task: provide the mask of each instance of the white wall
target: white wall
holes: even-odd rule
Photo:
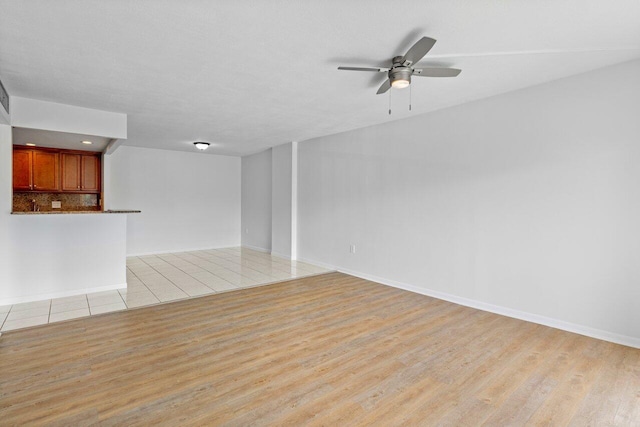
[[[126,215],[93,214],[83,215],[11,215],[12,161],[11,126],[0,125],[0,305],[85,293],[91,291],[121,288],[126,286]]]
[[[270,149],[259,153],[242,157],[242,207],[241,212],[242,220],[242,245],[248,247],[270,252],[272,244],[272,150]]]
[[[132,255],[236,246],[240,245],[240,189],[241,171],[240,158],[214,155],[197,152],[191,153],[122,146],[114,153],[105,157],[105,206],[110,209],[140,209],[142,213],[129,215],[127,233],[127,254]]]
[[[292,143],[286,143],[272,148],[272,158],[273,162],[272,169],[272,254],[287,258],[291,258],[292,220]]]
[[[3,106],[0,103],[0,124],[6,124],[6,125],[10,124],[10,117],[9,113],[5,110]],[[10,102],[10,110],[11,108],[11,100]]]
[[[299,143],[298,248],[299,257],[418,291],[640,347],[640,74],[640,60],[413,118]],[[356,254],[349,254],[349,244],[356,244]]]
[[[242,245],[251,248],[263,250],[285,258],[295,258],[295,247],[296,219],[295,214],[297,189],[296,184],[297,177],[295,173],[297,154],[297,143],[286,143],[263,152],[242,157]]]

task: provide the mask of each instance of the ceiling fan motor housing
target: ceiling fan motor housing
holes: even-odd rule
[[[400,56],[397,56],[392,59],[393,64],[392,68],[388,72],[389,79],[392,87],[396,87],[400,88],[408,86],[411,82],[411,76],[413,71],[410,66],[410,62],[404,60],[404,57]],[[393,82],[397,82],[395,86]]]
[[[388,72],[388,74],[392,87],[394,82],[399,80],[406,81],[409,83],[411,82],[412,69],[408,67],[399,67],[393,68]]]

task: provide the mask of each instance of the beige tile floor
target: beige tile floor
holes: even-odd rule
[[[127,289],[101,292],[5,306],[0,306],[0,332],[126,309],[162,303],[242,288],[251,287],[284,280],[327,272],[329,270],[303,262],[289,260],[246,248],[229,248],[133,257],[127,258]]]

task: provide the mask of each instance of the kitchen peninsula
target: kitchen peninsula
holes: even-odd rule
[[[102,153],[37,147],[14,146],[7,147],[13,155],[12,182],[12,199],[2,199],[11,204],[10,217],[4,238],[11,249],[4,260],[6,267],[0,276],[3,285],[0,306],[18,303],[126,288],[126,244],[127,214],[141,213],[137,210],[103,210],[102,165]]]
[[[10,115],[4,123],[0,123],[0,306],[67,296],[126,287],[126,266],[128,213],[106,213],[105,200],[109,201],[109,171],[104,164],[109,143],[127,138],[127,115],[123,114],[12,96]],[[108,208],[135,208],[135,206],[112,206]],[[14,158],[14,153],[19,151],[18,158]],[[93,214],[79,213],[90,210]]]
[[[127,214],[119,214],[104,212],[95,212],[91,214],[65,213],[21,212],[10,215],[10,225],[5,236],[12,248],[5,260],[6,269],[2,273],[3,298],[0,298],[0,306],[18,303],[83,294],[87,293],[126,288],[126,246]]]

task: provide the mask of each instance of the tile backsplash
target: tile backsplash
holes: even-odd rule
[[[99,203],[99,194],[80,194],[58,193],[25,193],[15,192],[13,195],[13,212],[25,212],[34,210],[32,200],[35,200],[40,211],[98,211],[101,209]],[[56,209],[52,208],[52,201],[60,201],[61,209]]]

